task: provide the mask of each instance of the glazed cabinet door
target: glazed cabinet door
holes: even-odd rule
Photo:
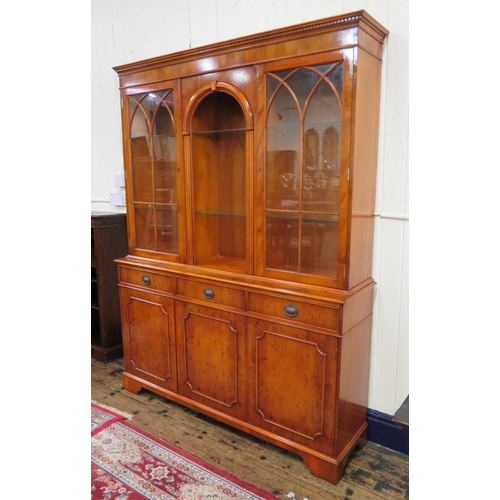
[[[348,205],[348,183],[350,128],[351,81],[345,59],[337,53],[338,59],[311,64],[307,60],[300,66],[284,67],[285,63],[267,65],[263,69],[266,78],[262,80],[262,92],[265,96],[266,167],[265,176],[264,220],[259,222],[264,226],[264,250],[258,267],[260,272],[270,277],[330,286],[342,287],[346,252],[346,225]]]
[[[179,392],[190,399],[229,415],[243,419],[245,414],[245,319],[242,315],[189,303],[176,302],[176,314],[179,372]]]
[[[130,218],[129,225],[134,253],[174,261],[182,261],[184,244],[183,239],[183,209],[182,142],[180,127],[179,98],[176,81],[158,90],[148,90],[127,95],[124,99],[125,106],[123,115],[126,162],[128,166],[127,173],[127,212]]]
[[[177,368],[175,350],[175,333],[174,300],[145,292],[133,291],[121,287],[120,293],[125,372],[128,374],[156,385],[171,392],[177,392]]]
[[[333,452],[335,395],[337,363],[337,341],[335,337],[314,332],[298,327],[254,319],[249,319],[248,327],[249,377],[249,419],[251,423],[285,438],[321,452],[329,454]]]

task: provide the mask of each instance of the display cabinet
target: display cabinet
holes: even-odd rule
[[[374,280],[371,275],[382,47],[388,31],[364,11],[359,11],[115,67],[120,82],[130,250],[127,256],[118,260],[124,355],[124,387],[130,391],[149,390],[301,455],[313,474],[337,484],[351,449],[367,440],[366,418]]]

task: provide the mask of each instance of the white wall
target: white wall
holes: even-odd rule
[[[408,50],[409,37],[408,0],[149,0],[140,2],[136,0],[92,0],[92,105],[91,210],[124,211],[109,204],[109,194],[120,191],[114,185],[114,175],[123,172],[118,77],[111,67],[156,56],[293,24],[364,9],[390,30],[390,35],[386,41],[383,59],[380,132],[375,231],[374,278],[378,284],[375,295],[369,405],[373,409],[392,415],[409,392],[409,309],[408,245],[409,241],[408,142],[408,93],[409,85]]]

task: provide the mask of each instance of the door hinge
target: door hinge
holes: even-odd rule
[[[347,170],[347,180],[349,183],[350,179],[350,166]]]
[[[346,277],[346,266],[344,264],[343,276],[345,280]]]

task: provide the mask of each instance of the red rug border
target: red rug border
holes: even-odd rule
[[[160,445],[165,447],[193,462],[197,465],[208,470],[213,473],[247,490],[251,493],[259,496],[264,500],[281,500],[270,493],[235,476],[228,472],[223,470],[216,466],[209,463],[169,442],[162,438],[156,436],[130,423],[126,419],[117,423],[129,428],[155,442]]]
[[[91,431],[91,437],[104,429],[112,424],[121,420],[126,420],[126,417],[106,408],[105,408],[91,402],[91,407],[99,410],[105,413],[112,415],[115,418],[112,418]]]

